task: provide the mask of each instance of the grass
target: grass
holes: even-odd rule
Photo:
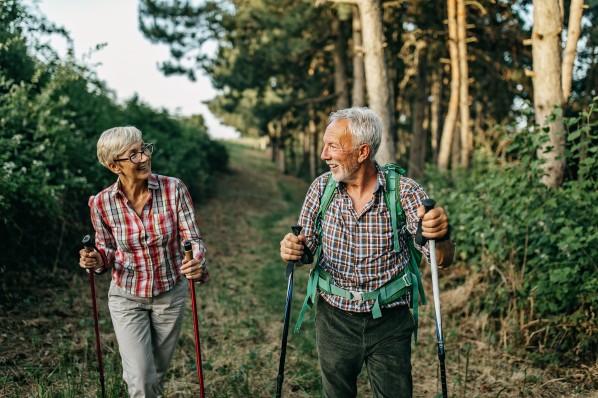
[[[287,282],[284,273],[285,266],[279,257],[279,242],[296,221],[308,184],[292,176],[280,175],[265,154],[247,145],[227,143],[233,164],[230,173],[219,176],[215,196],[196,211],[204,237],[212,280],[208,285],[197,289],[204,382],[207,397],[273,397],[276,387]],[[73,264],[64,264],[54,275],[40,270],[9,274],[0,268],[0,276],[15,287],[0,298],[0,397],[99,397],[99,387],[88,279],[77,267],[77,254],[73,253]],[[480,334],[486,321],[483,314],[467,314],[458,303],[458,288],[442,292],[448,388],[451,397],[595,397],[587,381],[592,379],[595,369],[564,370],[564,375],[535,367],[522,356],[513,356],[490,342],[491,330]],[[321,389],[312,312],[306,315],[300,334],[289,333],[283,392],[284,397],[319,397]],[[415,397],[435,397],[440,392],[434,323],[433,305],[420,306],[419,342],[412,354]],[[198,395],[191,307],[189,302],[182,335],[169,372],[166,388],[169,397],[190,397]],[[106,303],[109,276],[96,278],[107,393],[108,397],[126,397],[126,388],[122,380],[119,354]],[[294,324],[304,297],[308,271],[306,266],[295,273],[291,328]],[[465,268],[458,266],[449,271],[442,271],[443,283],[453,280],[467,280]],[[364,372],[359,379],[360,397],[372,396]],[[425,287],[431,302],[428,270],[422,266]]]

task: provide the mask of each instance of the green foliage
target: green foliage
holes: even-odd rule
[[[535,154],[547,137],[547,133],[535,126],[513,131],[509,136],[509,162],[502,164],[482,154],[476,158],[472,170],[457,172],[448,187],[440,175],[431,175],[431,182],[434,193],[446,207],[455,230],[458,249],[458,261],[466,263],[486,283],[487,291],[483,296],[473,298],[469,305],[477,310],[487,312],[500,320],[509,333],[529,348],[536,347],[543,354],[572,352],[587,360],[595,358],[598,342],[595,314],[598,309],[598,299],[595,293],[598,282],[595,260],[598,256],[598,229],[595,221],[598,217],[598,193],[597,189],[598,173],[595,163],[598,142],[597,97],[592,106],[578,116],[566,119],[568,147],[567,158],[569,178],[560,189],[550,189],[541,184],[541,162]]]
[[[87,198],[115,181],[116,177],[98,163],[96,156],[96,142],[101,132],[117,125],[135,125],[143,131],[145,140],[157,143],[153,168],[156,173],[175,176],[182,179],[188,187],[196,203],[210,196],[214,171],[226,170],[228,158],[223,145],[209,138],[203,119],[199,116],[188,118],[176,118],[163,111],[157,111],[133,98],[124,107],[116,103],[113,95],[88,67],[78,64],[72,59],[64,61],[56,57],[44,62],[32,55],[36,53],[24,37],[23,26],[35,25],[38,21],[16,2],[0,2],[3,24],[0,30],[0,154],[0,233],[0,250],[3,254],[0,266],[16,267],[39,265],[56,267],[64,258],[74,262],[81,237],[90,232]],[[18,68],[4,67],[14,64],[23,66]],[[27,253],[27,261],[23,260],[23,253]]]

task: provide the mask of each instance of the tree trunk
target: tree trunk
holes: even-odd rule
[[[438,151],[439,125],[441,113],[440,114],[441,94],[442,90],[441,83],[441,78],[442,74],[441,67],[435,67],[432,72],[430,87],[431,100],[430,107],[430,127],[431,143],[432,155],[434,164],[437,164],[438,156]]]
[[[275,163],[277,159],[278,149],[278,138],[276,134],[276,130],[274,126],[274,122],[270,121],[269,123],[268,121],[267,127],[268,135],[270,143],[269,148],[270,146],[270,157],[272,162]]]
[[[310,103],[308,108],[308,112],[310,116],[310,121],[308,124],[307,128],[304,132],[303,137],[303,157],[302,166],[301,170],[308,175],[311,176],[311,160],[312,156],[311,151],[312,146],[311,145],[311,140],[313,139],[313,135],[311,131],[311,113],[314,106]]]
[[[567,37],[562,65],[562,88],[563,102],[565,103],[569,98],[571,90],[572,80],[572,74],[574,65],[574,61],[577,53],[576,49],[581,31],[581,21],[583,13],[583,0],[571,0],[569,18],[567,29]]]
[[[310,180],[316,179],[317,170],[316,170],[318,158],[318,130],[316,126],[316,113],[314,110],[314,104],[310,102],[309,107],[309,128],[308,132],[310,139],[309,167],[309,174]]]
[[[545,160],[543,167],[545,174],[542,178],[542,182],[549,187],[557,187],[561,185],[565,167],[564,156],[565,145],[564,124],[561,114],[557,115],[552,121],[547,120],[555,106],[562,106],[563,102],[561,56],[561,36],[562,26],[561,11],[558,0],[533,0],[533,16],[534,24],[532,34],[533,77],[534,95],[534,105],[537,124],[541,127],[549,127],[549,140],[538,151],[538,157]]]
[[[457,0],[457,28],[458,46],[459,68],[459,98],[460,120],[460,131],[461,141],[460,162],[461,166],[469,169],[473,143],[470,120],[468,80],[468,63],[467,59],[466,30],[466,17],[465,0]]]
[[[457,40],[456,0],[447,0],[448,28],[448,32],[449,36],[448,43],[451,65],[451,72],[450,95],[447,114],[444,122],[438,159],[438,165],[440,169],[446,171],[448,168],[452,147],[457,117],[457,113],[459,108],[459,96],[460,78]]]
[[[422,176],[425,162],[426,138],[426,132],[423,127],[424,123],[424,118],[427,102],[427,81],[426,77],[427,65],[427,43],[421,39],[416,47],[420,49],[416,55],[417,59],[416,90],[412,112],[412,119],[413,123],[412,134],[408,172],[408,176],[414,179],[417,179]]]
[[[341,21],[334,15],[332,23],[332,29],[335,40],[335,45],[333,51],[334,75],[336,102],[336,109],[344,109],[349,107],[349,101],[348,84],[346,74],[345,53],[346,55],[346,39],[343,34],[343,31],[341,27]]]
[[[352,98],[352,105],[361,107],[365,105],[365,77],[362,35],[361,21],[359,13],[359,8],[356,6],[352,6],[352,27],[353,49],[353,75]]]
[[[380,164],[395,163],[394,128],[394,110],[392,106],[392,97],[390,93],[389,84],[384,56],[384,46],[385,40],[382,27],[382,21],[380,4],[378,0],[359,0],[358,2],[363,30],[363,41],[365,52],[364,62],[365,66],[367,94],[370,108],[381,118],[383,126],[382,139],[376,158]]]
[[[457,122],[454,127],[453,138],[451,145],[451,168],[454,174],[458,170],[459,164],[459,154],[461,146],[460,139],[460,135],[455,133],[459,127]]]

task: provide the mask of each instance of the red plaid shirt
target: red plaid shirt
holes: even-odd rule
[[[404,177],[400,178],[400,192],[401,204],[406,216],[406,223],[400,232],[400,252],[394,252],[391,217],[385,202],[386,178],[380,167],[376,165],[378,173],[376,190],[372,198],[365,206],[360,214],[356,213],[344,184],[340,183],[322,221],[322,251],[319,263],[323,270],[330,274],[335,285],[349,291],[368,292],[376,290],[391,280],[407,266],[410,258],[407,239],[413,239],[408,235],[415,236],[419,219],[416,212],[422,201],[428,196],[421,186],[411,179]],[[298,222],[303,228],[302,233],[306,235],[310,249],[314,252],[319,240],[315,226],[316,217],[320,206],[320,201],[331,173],[327,172],[314,180],[307,193]],[[332,305],[346,311],[361,312],[371,312],[374,300],[360,302],[321,292],[322,297]],[[409,304],[411,297],[408,293],[397,300],[381,307],[390,307]],[[415,246],[429,258],[428,247]]]
[[[191,239],[193,246],[193,257],[200,260],[205,267],[205,248],[196,221],[192,201],[187,189],[180,179],[152,174],[148,180],[149,198],[145,204],[139,217],[129,204],[119,185],[119,180],[90,199],[91,219],[96,233],[95,244],[102,255],[107,267],[113,266],[112,278],[119,287],[132,294],[142,297],[154,297],[171,289],[183,276],[180,269],[184,257],[183,242]],[[200,283],[206,282],[209,277],[206,270]]]

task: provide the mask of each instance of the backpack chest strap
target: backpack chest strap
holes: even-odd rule
[[[405,268],[400,274],[383,286],[373,291],[363,292],[348,290],[335,285],[332,281],[332,277],[317,265],[312,271],[308,283],[306,299],[297,322],[296,329],[297,331],[300,327],[303,315],[307,309],[315,303],[317,290],[330,294],[341,297],[345,299],[358,302],[375,300],[372,310],[372,317],[376,319],[382,316],[380,305],[392,302],[412,289],[414,278],[413,274]]]

